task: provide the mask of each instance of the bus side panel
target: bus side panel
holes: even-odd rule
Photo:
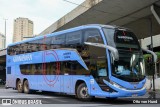
[[[71,93],[71,91],[72,87],[73,87],[71,83],[72,83],[72,76],[70,75],[63,75],[63,92],[66,93]]]
[[[61,91],[60,87],[61,81],[60,77],[61,78],[60,76],[52,75],[36,75],[37,79],[37,83],[36,81],[37,86],[37,90],[46,91],[56,92],[60,92]]]

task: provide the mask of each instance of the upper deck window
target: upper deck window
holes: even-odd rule
[[[84,36],[84,42],[88,42],[97,43],[103,43],[103,42],[102,38],[98,29],[87,29],[86,31],[85,29]]]
[[[67,46],[69,44],[81,44],[82,38],[82,31],[77,31],[75,32],[67,33],[66,36],[66,42]]]
[[[108,45],[115,47],[119,49],[123,49],[127,50],[125,49],[129,50],[127,49],[131,50],[129,49],[134,50],[140,50],[140,47],[137,39],[135,35],[133,35],[135,34],[131,32],[126,30],[121,30],[109,29],[105,28],[103,29],[106,36]]]

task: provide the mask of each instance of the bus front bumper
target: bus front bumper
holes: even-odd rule
[[[142,89],[137,89],[131,90],[119,87],[116,86],[106,81],[105,82],[106,84],[114,90],[116,91],[111,93],[110,92],[110,97],[131,97],[142,96],[146,94],[146,88],[144,87],[140,88]]]
[[[114,97],[112,98],[117,97],[133,97],[133,98],[138,96],[142,96],[146,94],[146,90],[147,89],[143,88],[139,90],[126,90],[120,89],[116,89],[117,92],[114,92],[110,93],[110,97]]]

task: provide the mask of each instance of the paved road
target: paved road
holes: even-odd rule
[[[160,78],[156,78],[155,81],[155,89],[159,89],[160,91]],[[148,78],[147,81],[145,82],[147,82],[146,86],[148,86],[145,88],[150,89],[151,87],[151,83],[153,83],[152,77],[151,76],[149,80]],[[152,88],[153,90],[153,87]]]
[[[100,98],[96,98],[92,101],[88,102],[84,102],[77,100],[74,96],[64,95],[56,93],[51,93],[37,92],[33,94],[29,94],[19,93],[15,90],[9,89],[5,89],[1,87],[0,90],[0,104],[2,103],[2,98],[5,99],[10,99],[11,97],[12,101],[14,98],[16,101],[20,99],[22,100],[26,100],[27,97],[27,100],[42,100],[42,104],[48,104],[46,105],[38,105],[40,107],[49,106],[69,107],[87,107],[105,107],[107,106],[118,107],[116,106],[121,107],[121,106],[124,107],[128,106],[132,107],[143,106],[147,107],[151,106],[158,107],[160,106],[160,102],[159,104],[133,104],[133,100],[126,98],[114,100],[109,100]],[[147,95],[142,98],[148,98],[149,96]],[[11,105],[17,107],[22,105]],[[36,107],[37,105],[31,105],[31,107]],[[23,107],[27,106],[26,107],[29,105],[24,105],[23,106]],[[1,105],[0,106],[4,106],[5,105]],[[51,104],[53,105],[50,105]]]

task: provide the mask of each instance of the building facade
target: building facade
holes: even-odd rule
[[[32,21],[27,18],[22,18],[20,17],[14,20],[14,25],[13,38],[13,42],[18,42],[24,40],[24,36],[26,39],[26,37],[30,37],[30,39],[33,35],[33,28],[34,24],[33,26],[33,21]]]
[[[160,52],[160,34],[158,35],[156,35],[152,37],[153,39],[153,51],[156,52]],[[151,37],[148,37],[140,40],[141,46],[142,48],[146,49],[150,49],[151,47],[150,48],[151,42]],[[160,76],[160,59],[158,56],[158,60],[156,64],[156,74],[159,78]],[[150,68],[149,70],[150,66],[148,68],[146,65],[146,71],[147,73],[150,69],[151,70]]]
[[[4,35],[0,33],[0,50],[5,48],[5,36]]]
[[[150,44],[151,44],[151,37],[148,37],[140,40],[141,42],[141,44],[142,48],[147,49],[148,49]],[[160,35],[156,35],[152,37],[153,39],[153,48],[158,47],[160,47]],[[159,49],[159,51],[160,51],[160,50]]]

